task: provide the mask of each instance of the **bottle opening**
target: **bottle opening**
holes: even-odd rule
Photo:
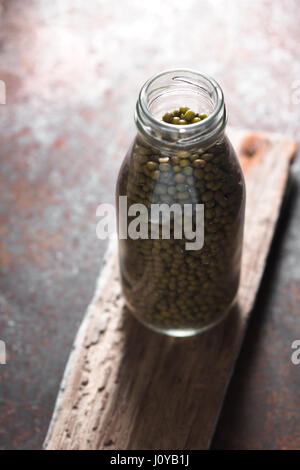
[[[141,90],[137,104],[135,120],[139,131],[150,140],[169,146],[189,146],[215,139],[224,129],[226,125],[226,112],[222,90],[216,81],[198,72],[190,70],[177,69],[163,72],[153,77],[145,83]],[[200,114],[207,114],[207,118],[199,122],[187,125],[178,126],[162,121],[162,116],[166,113],[185,105]]]

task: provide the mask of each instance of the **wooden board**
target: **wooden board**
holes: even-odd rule
[[[255,300],[278,218],[288,176],[290,161],[296,150],[296,142],[281,136],[231,129],[229,133],[240,159],[246,179],[247,196],[243,262],[238,304],[224,322],[208,332],[192,338],[182,339],[169,338],[149,331],[124,311],[118,276],[117,252],[115,244],[111,244],[94,298],[79,329],[66,369],[45,444],[46,449],[207,449],[210,444],[224,397],[245,332],[247,321]]]

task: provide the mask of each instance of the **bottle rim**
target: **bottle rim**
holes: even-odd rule
[[[192,69],[185,69],[179,68],[165,70],[155,75],[145,82],[140,91],[136,107],[135,120],[138,129],[144,136],[157,143],[172,147],[197,145],[195,144],[215,139],[225,130],[227,122],[227,115],[223,92],[216,80],[209,76]],[[195,90],[197,87],[203,92],[207,93],[213,104],[213,108],[208,117],[201,121],[196,123],[177,126],[165,122],[159,119],[151,112],[150,107],[153,101],[149,101],[149,97],[151,93],[158,92],[162,96],[167,87],[152,88],[158,82],[169,75],[171,84],[172,82],[183,83]]]

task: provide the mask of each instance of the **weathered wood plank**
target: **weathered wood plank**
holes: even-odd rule
[[[296,142],[281,136],[230,129],[230,136],[237,150],[245,174],[247,191],[246,218],[241,282],[238,304],[224,322],[212,330],[192,339],[175,339],[163,336],[147,330],[125,312],[119,286],[116,247],[112,243],[99,281],[97,290],[77,335],[64,376],[45,444],[46,449],[207,449],[210,443],[225,394],[244,335],[247,321],[255,300],[271,243],[287,181],[290,161],[296,150]]]

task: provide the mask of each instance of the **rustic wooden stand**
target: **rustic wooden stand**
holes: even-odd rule
[[[225,394],[244,336],[248,319],[259,287],[287,183],[290,162],[296,150],[296,143],[281,136],[231,129],[229,133],[239,156],[245,176],[247,189],[246,217],[242,273],[238,304],[223,323],[208,332],[190,339],[174,339],[150,332],[124,311],[118,276],[117,250],[115,244],[111,244],[94,298],[86,313],[76,338],[66,369],[45,444],[47,449],[207,449],[210,444]]]

